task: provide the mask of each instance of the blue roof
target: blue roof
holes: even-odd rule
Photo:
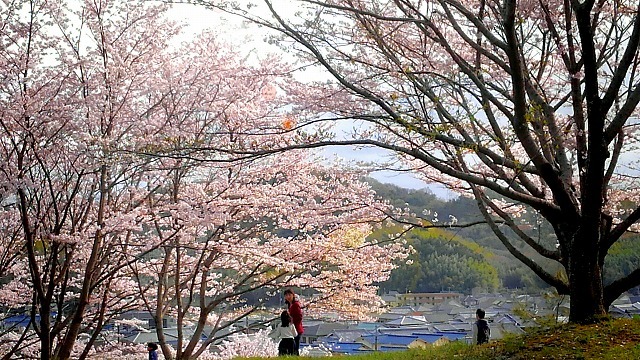
[[[386,334],[384,335],[379,335],[377,336],[373,335],[363,336],[363,339],[372,344],[376,343],[381,344],[407,346],[419,338],[414,335],[390,335]]]
[[[461,339],[464,339],[467,334],[466,332],[413,332],[412,335],[419,336],[421,339],[431,343],[438,340],[436,339],[432,341],[429,340],[429,336],[438,337],[444,337],[448,339],[453,341]]]
[[[441,334],[443,335],[448,334],[463,335],[463,336],[467,335],[467,332],[461,331],[437,331],[436,334]]]
[[[363,349],[363,344],[359,343],[349,342],[331,342],[327,343],[323,343],[331,352],[341,354],[345,354],[349,355],[369,352],[372,350]]]
[[[335,343],[331,343],[327,344],[330,350],[336,352],[347,352],[360,349],[363,345],[361,343],[341,342],[337,342]]]
[[[453,341],[463,339],[467,336],[467,333],[463,332],[437,332],[436,334],[442,335],[443,336],[448,339]]]
[[[19,326],[26,327],[29,323],[31,319],[31,317],[27,315],[14,315],[16,316],[11,316],[3,320],[2,322],[11,326]],[[36,321],[40,320],[39,319],[39,315],[36,315]]]
[[[434,343],[438,340],[440,340],[443,336],[444,335],[436,334],[413,334],[416,336],[420,339],[426,342],[430,343]]]

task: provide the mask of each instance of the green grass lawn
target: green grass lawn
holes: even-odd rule
[[[474,346],[458,343],[453,343],[436,348],[387,353],[376,353],[353,356],[339,356],[354,360],[419,360],[459,359],[482,360],[517,359],[521,360],[544,359],[613,359],[617,360],[640,359],[640,320],[631,320],[625,319],[605,321],[594,325],[565,325],[532,329],[524,336],[510,337],[481,346]],[[301,357],[295,359],[318,359]]]

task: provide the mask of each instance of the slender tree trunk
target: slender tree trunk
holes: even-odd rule
[[[165,247],[165,252],[163,264],[161,271],[158,277],[158,286],[157,293],[155,314],[154,316],[156,324],[156,333],[159,345],[161,348],[165,359],[174,359],[167,343],[162,325],[162,320],[164,316],[164,311],[166,294],[165,290],[170,284],[166,283],[168,275],[167,273],[171,256]]]
[[[100,250],[102,246],[102,229],[104,223],[107,193],[107,189],[108,165],[101,165],[100,190],[100,195],[97,219],[98,228],[95,233],[90,256],[85,267],[84,278],[82,284],[82,288],[78,298],[78,303],[75,308],[73,313],[73,317],[66,334],[60,347],[56,358],[62,360],[69,359],[84,320],[85,311],[90,301],[92,287],[98,277],[97,270],[97,266]]]
[[[50,360],[52,353],[52,338],[50,322],[51,306],[50,296],[46,295],[42,276],[39,270],[35,247],[35,235],[30,223],[29,216],[27,208],[29,203],[24,189],[19,188],[18,191],[21,219],[24,233],[31,276],[33,283],[34,293],[32,307],[32,320],[35,326],[35,318],[33,312],[37,311],[40,315],[40,319],[39,323],[40,329],[39,337],[41,346],[40,351],[40,360]],[[19,155],[18,160],[18,168],[22,169],[23,158]]]
[[[183,359],[183,330],[184,314],[182,301],[181,282],[180,272],[181,264],[180,239],[178,235],[176,238],[176,265],[174,277],[175,296],[177,315],[177,332],[176,359]]]
[[[91,349],[95,343],[101,332],[103,328],[105,320],[105,314],[107,306],[108,300],[108,295],[111,282],[109,281],[106,286],[107,290],[104,291],[102,299],[102,304],[100,305],[100,309],[97,323],[95,328],[93,331],[90,339],[84,348],[78,359],[79,360],[85,360],[88,356]]]
[[[52,343],[50,320],[50,316],[49,305],[42,305],[40,311],[40,328],[41,332],[40,337],[41,347],[40,360],[50,360],[52,353]]]
[[[206,309],[201,306],[197,324],[193,334],[190,340],[183,353],[186,358],[190,358],[194,352],[195,349],[201,336],[203,332],[209,312],[205,310]]]

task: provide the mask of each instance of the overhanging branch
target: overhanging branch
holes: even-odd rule
[[[515,248],[493,220],[485,207],[486,199],[477,186],[472,186],[474,194],[480,210],[494,233],[511,254],[532,270],[543,280],[552,286],[554,286],[560,294],[565,294],[569,292],[569,285],[559,278],[554,276],[547,272],[544,268]]]

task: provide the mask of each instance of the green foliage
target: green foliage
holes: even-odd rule
[[[402,188],[392,184],[385,184],[371,178],[364,179],[375,191],[378,196],[389,201],[393,206],[400,208],[408,207],[413,211],[419,214],[425,209],[432,209],[436,203],[443,203],[436,196],[428,190],[415,190]]]
[[[626,276],[636,269],[640,267],[640,235],[636,234],[631,234],[622,238],[611,247],[605,259],[605,262],[603,270],[603,276],[605,284],[608,284],[621,277]]]
[[[416,229],[405,235],[408,245],[412,246],[415,250],[406,263],[401,264],[391,275],[390,279],[380,286],[385,289],[391,290],[418,292],[434,292],[445,290],[469,292],[476,287],[480,287],[488,291],[493,291],[497,289],[500,283],[496,269],[488,263],[485,257],[490,255],[482,247],[454,236],[440,229]]]
[[[532,271],[528,268],[518,264],[513,264],[513,260],[509,259],[504,262],[504,266],[498,268],[503,287],[509,289],[542,289],[548,286]]]

